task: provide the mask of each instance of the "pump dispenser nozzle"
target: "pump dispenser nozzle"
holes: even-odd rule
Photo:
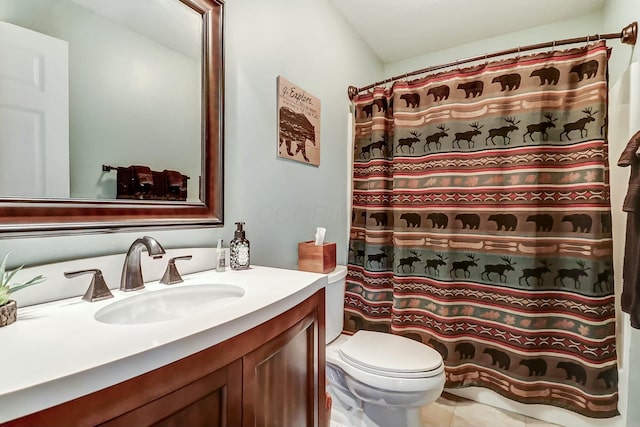
[[[245,237],[245,231],[243,230],[244,222],[236,222],[235,224],[237,228],[235,231],[234,236],[235,238],[239,238],[244,239]]]

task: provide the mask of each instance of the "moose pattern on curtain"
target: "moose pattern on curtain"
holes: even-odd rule
[[[603,41],[578,49],[540,53],[432,75],[410,82],[397,82],[390,88],[379,88],[355,98],[353,204],[345,310],[345,332],[363,329],[391,332],[417,340],[435,348],[445,360],[447,387],[483,386],[518,402],[556,405],[589,417],[604,418],[617,415],[617,377],[611,229],[606,133],[608,49]]]

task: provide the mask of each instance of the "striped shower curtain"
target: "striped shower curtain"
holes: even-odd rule
[[[604,418],[617,415],[617,379],[611,229],[606,132],[608,49],[603,41],[582,48],[534,54],[431,75],[414,81],[396,83],[390,88],[378,88],[355,99],[353,203],[345,311],[345,332],[361,329],[384,331],[418,340],[440,352],[445,362],[447,387],[483,386],[518,402],[556,405],[589,417]]]

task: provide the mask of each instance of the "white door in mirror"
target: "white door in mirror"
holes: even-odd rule
[[[68,42],[5,22],[0,23],[0,77],[0,197],[41,197],[68,198],[70,194],[69,167],[69,119]]]

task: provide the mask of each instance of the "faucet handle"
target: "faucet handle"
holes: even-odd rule
[[[82,270],[70,272],[65,272],[64,275],[67,278],[71,278],[85,274],[93,274],[93,276],[89,287],[82,298],[84,300],[89,302],[98,301],[110,298],[114,297],[113,296],[104,279],[100,269],[89,269],[85,270]]]
[[[192,259],[192,255],[188,255],[171,258],[168,262],[167,267],[163,276],[159,282],[162,284],[167,284],[169,285],[183,282],[183,280],[177,269],[175,265],[175,260],[188,260]]]

